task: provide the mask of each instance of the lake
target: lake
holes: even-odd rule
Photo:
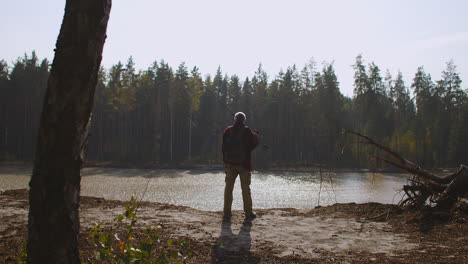
[[[253,172],[251,186],[254,208],[286,208],[311,209],[318,205],[322,206],[337,203],[347,203],[351,202],[360,203],[370,202],[389,203],[399,203],[403,193],[397,193],[407,181],[409,175],[397,173],[374,173],[352,172],[326,173],[284,172]],[[201,210],[216,211],[222,210],[223,204],[224,182],[224,171],[139,169],[99,168],[85,168],[82,172],[82,195],[99,197],[118,200],[129,200],[131,196],[148,201],[188,206]],[[15,189],[28,187],[31,171],[31,166],[7,165],[0,165],[0,189]],[[239,179],[237,179],[234,191],[233,209],[242,210],[241,189]]]

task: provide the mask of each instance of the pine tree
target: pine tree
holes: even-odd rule
[[[331,163],[335,161],[333,158],[334,156],[338,135],[338,131],[335,126],[336,123],[341,122],[341,116],[343,103],[342,98],[343,97],[339,90],[339,84],[334,69],[333,64],[325,64],[322,70],[322,74],[317,76],[316,81],[316,88],[320,109],[320,113],[321,121],[318,130],[321,130],[322,137],[319,142],[321,146],[319,148],[322,162],[326,161]]]
[[[414,104],[410,98],[409,91],[404,82],[402,73],[398,72],[397,76],[394,82],[395,100],[394,98],[395,116],[395,126],[394,124],[395,129],[392,141],[391,146],[398,151],[409,154],[406,155],[414,159],[416,154],[415,152],[415,141],[414,134],[410,129],[414,121],[414,116],[415,112],[414,108]],[[413,153],[407,153],[412,150]]]
[[[466,164],[466,157],[468,157],[468,137],[467,139],[468,131],[468,96],[465,92],[464,97],[463,104],[458,106],[457,113],[453,116],[449,137],[448,144],[447,148],[449,165],[453,166],[457,166],[460,164]]]
[[[209,75],[205,77],[204,86],[204,91],[202,96],[200,100],[200,107],[196,137],[198,138],[199,150],[198,154],[205,160],[209,162],[216,161],[217,156],[217,152],[221,152],[217,148],[217,140],[220,136],[219,131],[224,124],[218,123],[217,119],[216,110],[218,106],[216,95],[214,90],[213,83]]]
[[[155,88],[158,94],[156,103],[157,109],[157,126],[156,137],[158,141],[159,149],[159,153],[158,157],[161,162],[165,163],[172,160],[173,156],[172,148],[171,131],[171,120],[173,120],[171,117],[172,111],[170,102],[172,101],[171,94],[171,88],[173,81],[173,74],[172,70],[166,62],[161,61],[158,68],[157,68],[155,80]]]
[[[355,71],[354,76],[354,96],[357,97],[361,95],[366,93],[368,89],[368,78],[363,60],[362,59],[362,55],[358,55],[356,58],[356,61],[353,67]]]
[[[387,131],[388,125],[391,121],[388,117],[388,111],[392,111],[387,108],[391,108],[386,97],[385,89],[385,85],[380,74],[380,69],[373,61],[368,67],[368,85],[367,92],[363,96],[366,103],[366,107],[369,111],[364,114],[365,118],[364,133],[382,142],[389,133]]]
[[[156,92],[155,81],[157,64],[156,62],[146,70],[136,75],[138,77],[135,91],[136,107],[132,113],[131,119],[133,123],[132,143],[131,147],[133,156],[135,161],[144,162],[154,162],[156,159],[156,150],[157,146],[156,141],[156,116],[154,104],[157,95]]]
[[[106,155],[105,147],[107,143],[108,138],[106,135],[106,130],[107,119],[105,113],[107,98],[106,88],[107,80],[107,73],[104,67],[101,65],[98,75],[98,79],[96,87],[94,102],[94,106],[92,114],[90,135],[88,150],[88,160],[108,160],[111,158]]]
[[[457,166],[460,163],[464,162],[462,157],[467,157],[465,156],[460,156],[467,152],[462,148],[466,147],[466,142],[465,138],[468,132],[466,123],[468,119],[466,115],[466,105],[465,107],[466,96],[465,92],[461,89],[461,79],[457,71],[453,59],[447,63],[446,69],[442,73],[442,79],[438,87],[441,98],[443,112],[445,112],[441,118],[445,117],[448,121],[448,125],[442,133],[442,137],[448,136],[447,149],[447,162],[451,165]]]
[[[230,80],[228,90],[228,99],[229,97],[228,103],[229,107],[235,112],[238,112],[242,110],[240,107],[241,95],[241,90],[242,90],[239,78],[237,75],[233,75]]]
[[[367,121],[367,115],[370,111],[369,106],[369,101],[366,95],[368,88],[368,78],[366,70],[362,57],[362,55],[357,55],[355,63],[352,68],[355,70],[354,77],[354,100],[353,107],[356,114],[356,118],[354,127],[359,131],[363,131],[366,125]],[[362,153],[363,149],[359,141],[358,141],[357,145],[353,148],[354,156],[358,157],[358,166],[361,166],[364,161]]]
[[[444,109],[450,112],[454,108],[463,103],[464,94],[461,88],[461,80],[453,60],[446,63],[446,70],[442,71],[442,76],[441,85],[437,86],[437,91],[439,95],[442,99]]]
[[[395,94],[393,79],[393,78],[389,70],[386,70],[386,72],[384,80],[384,89],[387,97],[390,101],[393,107],[394,102]]]
[[[188,158],[189,150],[189,144],[190,124],[191,100],[188,85],[189,74],[185,63],[181,63],[176,71],[171,95],[172,99],[173,118],[172,123],[172,129],[174,149],[174,161],[182,161]]]
[[[252,122],[255,123],[256,127],[263,129],[263,124],[261,124],[263,120],[261,118],[264,114],[266,110],[267,91],[268,83],[268,77],[267,73],[263,71],[261,63],[252,79],[253,100],[253,104],[252,109],[253,115],[251,118]]]
[[[373,62],[368,67],[369,71],[368,76],[369,87],[369,91],[376,95],[383,95],[384,93],[384,85],[382,81],[382,78],[380,74],[380,70],[378,66]]]
[[[432,98],[434,91],[434,84],[432,83],[431,76],[425,73],[423,68],[421,65],[416,73],[411,86],[413,88],[416,98],[416,103],[417,113],[422,119],[427,118],[431,118],[433,106],[432,104],[433,98]],[[424,123],[429,124],[431,119],[426,119]]]
[[[189,97],[191,98],[190,101],[189,127],[188,159],[191,160],[193,151],[193,132],[192,134],[193,129],[197,123],[193,116],[194,112],[198,112],[200,108],[201,101],[201,97],[203,93],[203,81],[200,75],[198,68],[194,67],[191,72],[189,79],[187,81]]]
[[[434,164],[432,157],[432,142],[431,131],[433,131],[433,120],[437,110],[433,94],[434,85],[429,74],[426,74],[423,67],[419,67],[416,73],[411,86],[413,88],[416,99],[416,107],[417,111],[416,115],[417,119],[417,123],[415,131],[416,137],[418,140],[418,146],[419,154],[418,163],[424,166],[433,166]]]
[[[247,118],[251,118],[253,114],[253,107],[254,99],[253,97],[254,93],[253,89],[252,84],[249,78],[247,77],[243,83],[241,98],[241,108],[243,111],[247,116]]]
[[[7,107],[8,103],[8,99],[10,99],[10,93],[8,75],[8,64],[4,60],[0,60],[0,159],[6,159],[9,152],[7,148],[8,136],[8,125],[7,127],[8,114]]]

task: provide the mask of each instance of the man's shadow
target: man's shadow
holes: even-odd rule
[[[251,247],[251,235],[250,235],[252,224],[251,220],[245,220],[238,234],[238,235],[233,234],[231,226],[232,224],[230,220],[226,220],[222,222],[221,228],[221,232],[219,237],[216,241],[213,247],[212,255],[212,263],[247,263],[251,264],[255,263],[259,263],[259,258],[252,255],[250,251]]]

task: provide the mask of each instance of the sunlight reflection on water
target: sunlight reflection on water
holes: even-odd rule
[[[319,173],[285,172],[253,172],[251,186],[254,208],[284,208],[311,209],[318,205],[326,205],[351,202],[362,203],[366,202],[397,203],[402,196],[396,192],[406,183],[407,175],[403,174],[359,173],[352,172],[344,173],[322,173],[322,178]],[[224,182],[224,172],[195,170],[191,171],[171,170],[131,169],[101,168],[85,168],[82,174],[82,195],[101,197],[108,199],[129,200],[132,195],[139,199],[144,195],[143,200],[187,206],[203,210],[216,211],[222,210],[223,204]],[[8,170],[0,169],[0,189],[27,188],[30,170]],[[233,210],[242,210],[241,189],[239,179],[237,179],[234,191]],[[320,177],[323,181],[320,186]]]

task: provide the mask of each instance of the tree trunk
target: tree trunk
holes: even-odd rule
[[[80,169],[83,161],[84,149],[87,139],[91,113],[105,38],[111,5],[111,0],[67,0],[64,18],[56,45],[55,56],[48,81],[48,85],[41,117],[37,146],[32,177],[30,182],[28,234],[27,257],[28,263],[80,263],[78,248],[79,220]]]
[[[189,162],[191,160],[192,146],[192,109],[190,109],[189,125],[189,129],[188,146],[188,158]]]

